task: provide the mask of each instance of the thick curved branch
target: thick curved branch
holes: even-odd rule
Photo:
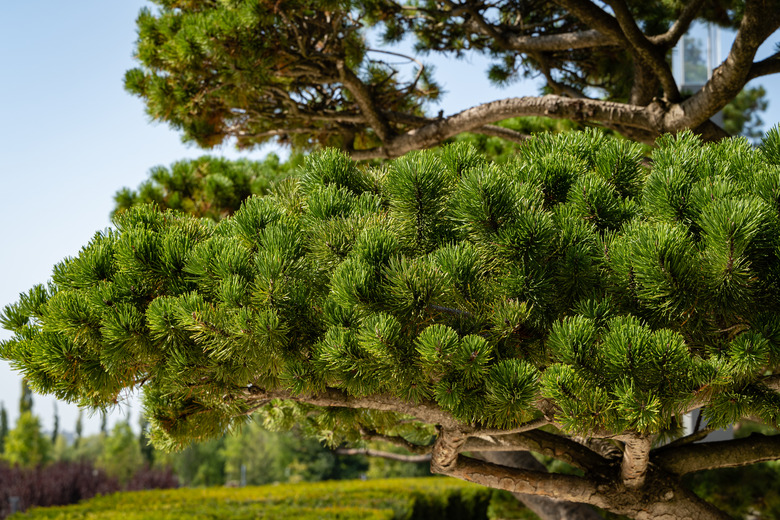
[[[362,455],[381,458],[403,462],[412,463],[428,463],[431,459],[431,454],[415,455],[407,455],[371,449],[366,448],[362,449],[356,449],[340,448],[335,450],[335,453],[339,455]]]
[[[514,494],[514,496],[541,519],[596,520],[601,520],[604,518],[587,504],[552,499],[548,497],[524,494]],[[539,472],[548,472],[546,467],[529,452],[518,451],[506,452],[492,452],[484,452],[472,453],[472,458],[506,467]]]
[[[354,151],[352,155],[355,160],[397,157],[413,150],[435,146],[447,139],[460,133],[472,131],[483,126],[513,117],[536,116],[564,119],[571,119],[576,121],[607,120],[630,127],[653,129],[658,117],[653,117],[652,111],[645,107],[613,102],[585,99],[574,99],[552,95],[537,97],[508,98],[487,103],[470,108],[448,117],[435,121],[396,137],[388,142],[381,148]]]
[[[467,439],[463,447],[463,451],[531,451],[557,459],[584,470],[590,470],[607,464],[607,460],[581,444],[564,437],[538,430],[517,434],[474,437]]]
[[[606,507],[610,505],[598,489],[597,483],[577,476],[557,474],[510,468],[473,459],[463,456],[458,456],[454,464],[443,474],[496,489],[500,489],[515,493],[528,494],[546,496],[554,499],[585,503],[602,507]]]
[[[659,449],[653,453],[653,462],[667,471],[680,475],[698,471],[711,469],[743,466],[760,462],[780,459],[780,435],[768,436],[754,434],[746,438],[726,441],[702,443],[671,448]]]

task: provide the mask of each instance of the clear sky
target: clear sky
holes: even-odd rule
[[[137,12],[149,3],[141,0],[80,0],[76,2],[38,1],[0,2],[0,182],[0,306],[16,301],[18,294],[49,279],[52,266],[65,257],[75,255],[96,231],[108,226],[115,191],[124,186],[135,187],[146,178],[150,167],[207,154],[261,159],[272,148],[240,154],[228,148],[207,152],[181,144],[178,134],[163,125],[150,125],[141,101],[124,92],[122,82],[124,71],[133,66],[132,53]],[[425,61],[436,64],[436,76],[447,92],[440,108],[448,114],[501,97],[530,95],[537,91],[532,81],[498,90],[485,80],[486,62],[477,60],[473,63],[429,57]],[[20,377],[0,360],[0,396],[14,425],[18,408]],[[780,78],[757,81],[768,89],[771,110],[764,116],[765,129],[780,122]],[[52,428],[53,398],[36,395],[34,411],[42,418],[44,428]],[[76,406],[58,403],[62,430],[73,430],[77,413]],[[97,417],[85,423],[85,434],[95,433],[100,426]],[[110,421],[125,419],[128,407],[113,412]],[[136,424],[139,409],[130,405],[131,421]],[[771,44],[766,44],[763,55],[772,50]],[[10,336],[0,329],[0,340]]]

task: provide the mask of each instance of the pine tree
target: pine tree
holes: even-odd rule
[[[272,428],[297,427],[335,446],[382,438],[430,455],[432,471],[515,492],[586,503],[629,517],[725,518],[725,514],[693,495],[678,480],[689,473],[780,458],[780,436],[755,436],[726,442],[694,444],[709,431],[750,417],[776,429],[780,404],[780,268],[780,129],[775,128],[756,150],[743,138],[707,145],[689,132],[660,139],[648,171],[639,145],[591,131],[537,136],[522,146],[515,161],[492,165],[464,143],[409,155],[379,168],[357,166],[348,156],[331,149],[309,156],[297,177],[275,185],[267,195],[248,198],[234,215],[218,222],[137,205],[115,216],[115,229],[98,233],[78,255],[56,266],[51,284],[33,288],[2,313],[2,324],[15,335],[0,346],[0,354],[22,370],[35,390],[99,408],[115,404],[129,387],[141,387],[153,441],[161,448],[179,448],[194,440],[216,437],[258,410]],[[545,473],[472,458],[465,454],[512,450],[544,453],[579,469],[579,474]],[[708,429],[687,435],[681,427],[683,414],[701,408]]]
[[[577,0],[535,1],[427,0],[411,3],[392,0],[356,0],[333,2],[302,0],[220,2],[175,2],[155,0],[156,10],[143,9],[138,18],[137,67],[126,74],[125,88],[145,101],[149,115],[182,131],[184,139],[208,148],[232,139],[243,149],[272,140],[306,149],[336,145],[358,158],[394,158],[412,150],[429,148],[465,131],[520,140],[526,135],[494,124],[511,117],[533,116],[561,118],[603,126],[650,145],[662,133],[693,129],[712,140],[727,134],[709,119],[736,97],[750,80],[780,72],[780,51],[762,60],[755,59],[758,49],[780,26],[780,0],[732,2],[724,0],[677,2],[657,0]],[[487,77],[500,86],[531,76],[547,81],[539,96],[509,97],[481,104],[456,114],[430,113],[429,108],[443,95],[432,68],[419,55],[459,57],[486,56],[492,60]],[[672,51],[694,22],[711,23],[736,31],[728,57],[697,92],[682,93],[670,66]],[[404,41],[413,43],[414,51],[406,51],[391,45]]]

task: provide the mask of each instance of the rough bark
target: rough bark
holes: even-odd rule
[[[639,488],[644,484],[650,457],[651,441],[650,437],[637,435],[629,435],[622,438],[624,442],[624,452],[621,465],[621,477],[626,487],[633,489]]]
[[[390,139],[382,147],[368,150],[356,150],[351,156],[357,160],[379,158],[392,158],[400,156],[410,151],[432,147],[455,135],[475,130],[486,125],[514,117],[533,116],[543,116],[560,119],[569,119],[577,121],[609,121],[630,127],[645,128],[653,128],[656,117],[645,107],[613,102],[584,99],[574,99],[552,95],[538,97],[507,98],[473,107],[448,117],[427,124]]]
[[[513,493],[516,499],[524,504],[543,520],[602,520],[601,515],[588,505],[527,494]],[[495,451],[473,453],[476,458],[492,463],[513,468],[524,469],[543,472],[547,469],[527,451],[513,451],[509,452]]]

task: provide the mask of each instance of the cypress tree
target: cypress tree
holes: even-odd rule
[[[4,406],[4,402],[0,402],[0,454],[4,453],[5,445],[5,441],[9,431],[7,412]]]
[[[57,438],[59,434],[59,416],[56,401],[53,405],[54,410],[53,417],[53,428],[51,436],[51,445],[55,445]]]
[[[692,472],[780,458],[780,436],[756,436],[719,443],[693,444],[704,434],[682,430],[684,414],[701,408],[707,428],[727,427],[749,417],[776,429],[780,402],[780,291],[780,130],[774,129],[756,150],[744,138],[705,145],[690,132],[660,139],[648,171],[637,145],[593,132],[539,135],[522,146],[516,159],[504,165],[491,164],[465,144],[411,154],[380,168],[356,166],[343,152],[328,150],[309,156],[297,176],[245,201],[235,215],[215,222],[141,204],[115,216],[115,228],[98,234],[77,256],[56,265],[51,285],[35,287],[3,311],[2,324],[15,335],[1,344],[0,354],[20,368],[36,390],[97,407],[112,406],[129,387],[141,386],[152,441],[171,450],[194,440],[217,436],[259,410],[269,428],[299,427],[335,446],[379,437],[431,455],[432,471],[511,491],[588,503],[615,513],[640,518],[666,517],[722,518],[726,515],[684,489],[678,478]],[[466,452],[537,451],[580,469],[579,475],[520,470],[466,456]]]
[[[83,409],[80,409],[78,413],[77,419],[75,425],[75,435],[74,448],[78,448],[80,444],[82,438],[83,432]]]
[[[32,412],[33,404],[33,398],[32,391],[29,386],[27,378],[23,378],[21,385],[21,393],[19,407],[19,411],[20,415],[28,412]]]

